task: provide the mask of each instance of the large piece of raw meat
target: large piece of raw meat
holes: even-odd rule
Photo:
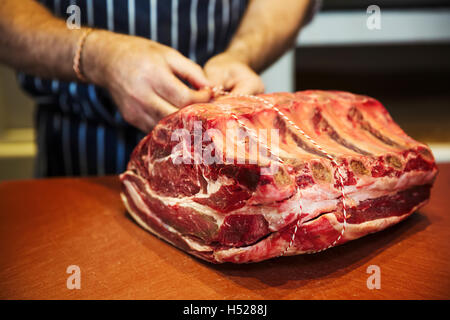
[[[138,145],[133,153],[126,172],[121,175],[122,197],[129,212],[141,226],[177,247],[205,260],[216,263],[228,262],[239,263],[255,262],[278,256],[317,252],[386,228],[406,218],[429,199],[431,186],[437,173],[435,161],[429,148],[407,136],[392,119],[384,107],[374,98],[344,92],[311,90],[294,93],[277,93],[248,97],[223,96],[210,103],[191,105],[163,119]],[[238,132],[243,135],[229,136],[229,132]],[[255,153],[253,141],[258,145]]]

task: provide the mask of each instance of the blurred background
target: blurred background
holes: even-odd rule
[[[350,91],[375,97],[385,105],[395,120],[411,137],[429,144],[439,162],[450,162],[450,40],[450,0],[379,0],[375,2],[363,0],[324,0],[322,9],[311,24],[304,28],[297,39],[296,48],[289,52],[262,75],[268,92],[279,91],[294,91],[308,89],[330,89]],[[18,87],[14,71],[0,65],[0,180],[32,178],[34,158],[36,153],[33,125],[33,101],[22,93]],[[367,20],[371,15],[366,9],[374,3],[381,9],[381,29],[370,30],[367,26]]]

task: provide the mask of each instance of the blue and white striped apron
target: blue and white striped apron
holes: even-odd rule
[[[36,176],[41,177],[49,176],[94,175],[115,174],[124,171],[130,154],[137,143],[145,134],[125,123],[107,91],[94,85],[75,82],[64,82],[56,79],[50,80],[19,73],[18,78],[20,84],[35,99],[37,106],[35,117],[38,151],[36,166]],[[66,12],[68,6],[74,4],[80,7],[82,24],[89,26],[147,38],[175,48],[192,60],[202,65],[212,56],[223,51],[229,42],[239,23],[246,9],[248,0],[41,0],[41,2],[57,16],[65,19],[69,16]]]

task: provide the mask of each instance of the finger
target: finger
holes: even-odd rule
[[[211,86],[211,84],[204,73],[202,68],[197,64],[185,57],[180,53],[175,51],[169,55],[167,60],[172,71],[178,76],[187,81],[197,89]]]
[[[206,67],[205,70],[206,75],[211,84],[211,87],[220,87],[225,90],[231,90],[233,86],[233,82],[229,80],[233,77],[229,77],[228,70],[226,70],[210,67]]]
[[[136,127],[140,129],[142,131],[146,133],[148,133],[156,126],[157,122],[150,116],[144,112],[142,112],[141,116],[137,122]]]
[[[176,107],[181,108],[191,104],[197,103],[208,102],[211,97],[211,91],[206,87],[201,90],[193,90],[188,87],[182,82],[174,74],[168,73],[164,73],[160,75],[162,80],[156,84],[155,89],[157,94],[168,102]]]
[[[149,132],[156,125],[158,121],[167,116],[179,110],[179,109],[174,106],[166,101],[162,98],[155,94],[154,94],[146,99],[147,103],[136,110],[134,114],[130,116],[133,118],[129,122],[140,129],[145,132]]]
[[[265,90],[263,82],[259,79],[249,79],[248,81],[242,80],[236,83],[234,87],[232,88],[231,93],[236,94],[248,94],[253,95],[257,94],[264,93]]]
[[[179,110],[175,106],[168,102],[164,99],[156,94],[154,94],[147,99],[148,103],[146,105],[143,109],[143,111],[153,119],[156,121],[158,121],[163,118]]]
[[[210,73],[212,74],[208,74],[208,77],[212,83],[212,87],[216,87],[226,91],[231,91],[232,88],[233,90],[234,85],[230,78],[226,77],[222,74],[214,73]]]
[[[130,124],[136,127],[142,131],[146,133],[150,132],[152,129],[156,124],[156,123],[155,119],[138,107],[136,107],[128,111],[123,115],[124,120]]]

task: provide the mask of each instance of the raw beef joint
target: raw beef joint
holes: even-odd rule
[[[230,262],[241,263],[255,262],[279,256],[317,252],[384,229],[403,220],[428,201],[437,170],[433,156],[428,146],[414,140],[403,132],[378,101],[370,97],[343,92],[310,90],[294,93],[277,93],[254,96],[220,96],[210,103],[190,105],[163,119],[135,148],[126,171],[121,176],[122,198],[131,216],[145,229],[181,249],[205,260],[216,263]]]

